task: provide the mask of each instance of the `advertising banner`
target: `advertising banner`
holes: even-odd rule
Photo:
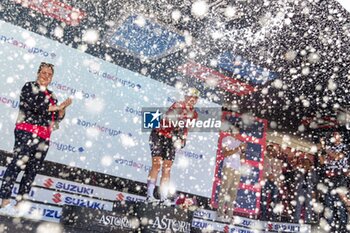
[[[171,232],[188,233],[192,232],[191,226],[193,215],[190,211],[185,211],[178,208],[163,206],[165,205],[159,205],[147,204],[141,203],[143,204],[138,205],[136,210],[137,214],[140,218],[141,224],[141,232],[145,233],[166,232],[173,233]]]
[[[105,232],[126,233],[135,231],[140,225],[139,221],[137,217],[131,214],[127,215],[120,212],[115,212],[99,210],[92,209],[74,206],[64,206],[62,209],[62,216],[60,222],[61,224],[72,227],[86,230],[94,232]]]
[[[54,92],[60,102],[69,97],[73,98],[73,103],[67,110],[65,118],[60,124],[60,128],[52,133],[50,147],[46,160],[84,169],[112,175],[140,182],[146,183],[148,174],[151,167],[151,154],[149,144],[150,133],[141,131],[142,120],[141,111],[142,107],[170,107],[174,101],[183,100],[183,91],[150,78],[104,61],[59,43],[7,23],[0,20],[0,49],[2,53],[0,60],[0,124],[0,149],[12,152],[14,140],[13,132],[18,113],[20,90],[26,82],[35,80],[40,62],[44,61],[54,64],[55,73],[52,81],[48,88]],[[190,132],[184,149],[178,149],[171,173],[171,190],[186,192],[205,197],[210,197],[212,186],[211,181],[214,177],[216,148],[218,137],[218,132]],[[200,98],[195,107],[212,107],[220,110],[220,106]]]

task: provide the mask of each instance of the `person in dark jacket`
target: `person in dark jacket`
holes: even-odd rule
[[[30,191],[31,186],[38,171],[41,167],[49,148],[50,138],[52,131],[58,128],[58,123],[65,117],[65,110],[73,101],[69,98],[58,105],[57,100],[52,91],[46,89],[52,80],[54,72],[54,65],[42,62],[39,67],[37,74],[37,80],[25,83],[21,91],[20,100],[19,112],[14,132],[15,138],[13,157],[4,174],[2,185],[0,189],[0,197],[2,200],[0,212],[6,213],[10,213],[14,211],[13,205],[10,200],[12,189],[20,171],[24,171],[20,184],[17,197],[16,199],[19,201],[26,198]]]
[[[348,232],[346,228],[348,220],[347,210],[345,204],[342,202],[344,198],[344,194],[342,190],[346,187],[346,177],[348,174],[349,167],[348,160],[348,152],[342,136],[337,130],[336,132],[333,132],[330,142],[326,143],[322,146],[323,154],[322,158],[321,156],[320,163],[324,165],[325,171],[325,183],[328,187],[326,194],[325,192],[324,203],[325,207],[324,216],[328,223],[331,228],[331,232]]]
[[[315,198],[315,185],[317,181],[316,173],[311,160],[307,157],[300,159],[300,169],[296,170],[295,187],[295,199],[296,205],[294,215],[294,220],[296,223],[300,223],[302,209],[305,208],[304,215],[304,223],[310,224],[312,219],[313,212],[312,199]]]

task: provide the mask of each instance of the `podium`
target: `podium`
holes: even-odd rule
[[[178,208],[173,207],[169,207],[155,204],[147,204],[143,203],[137,206],[137,215],[140,220],[140,228],[142,233],[165,232],[179,232],[188,233],[192,232],[191,229],[192,221],[193,217],[193,213],[189,211],[188,212]]]
[[[139,221],[137,217],[131,214],[120,212],[93,209],[85,207],[75,206],[69,206],[65,205],[62,209],[62,214],[60,219],[60,223],[66,227],[73,228],[85,233],[96,232],[101,232],[126,233],[133,232],[137,229],[139,225]]]
[[[136,232],[144,233],[167,232],[190,233],[193,216],[192,212],[183,210],[172,206],[168,207],[163,205],[152,203],[125,203],[117,202],[113,211],[100,210],[76,206],[69,206],[65,205],[62,210],[62,215],[60,221],[63,226],[77,229],[81,232],[87,233],[92,232],[119,232],[117,233]]]

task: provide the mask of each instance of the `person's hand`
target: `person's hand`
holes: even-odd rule
[[[320,138],[319,145],[321,149],[325,149],[326,147],[326,142],[325,138],[321,137],[323,138]]]
[[[267,152],[269,156],[277,154],[277,152],[275,148],[272,144],[268,145],[266,148],[266,152]]]
[[[239,146],[240,151],[243,153],[245,153],[247,148],[247,143],[241,143]]]
[[[70,98],[68,98],[62,102],[59,106],[60,110],[62,110],[66,108],[67,107],[72,104],[72,99]]]

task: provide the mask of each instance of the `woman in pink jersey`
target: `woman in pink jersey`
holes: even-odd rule
[[[14,209],[10,199],[13,186],[20,171],[24,171],[20,184],[17,199],[19,201],[26,198],[30,191],[31,186],[38,171],[41,167],[49,148],[50,136],[52,131],[58,127],[58,123],[64,118],[65,110],[73,101],[69,98],[57,106],[57,100],[51,90],[46,89],[53,79],[54,69],[52,64],[42,62],[39,67],[37,74],[37,80],[25,83],[21,91],[20,100],[19,112],[14,133],[15,137],[14,154],[12,161],[8,165],[4,175],[2,185],[0,191],[0,197],[2,200],[0,212],[5,213],[13,213]]]

